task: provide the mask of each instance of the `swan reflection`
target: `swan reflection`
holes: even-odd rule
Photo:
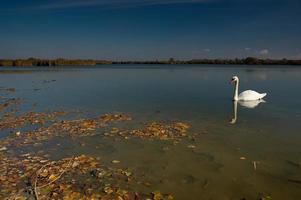
[[[266,102],[262,99],[258,99],[260,100],[248,101],[233,101],[233,112],[232,119],[228,122],[231,124],[235,124],[237,121],[237,104],[238,104],[243,107],[245,107],[251,109],[255,108],[256,107],[261,103],[265,103]]]

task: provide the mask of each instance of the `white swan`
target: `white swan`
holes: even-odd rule
[[[239,79],[237,76],[233,76],[231,80],[231,84],[234,83],[235,83],[235,87],[233,99],[235,101],[251,101],[258,100],[263,98],[268,94],[264,93],[261,94],[255,91],[251,90],[247,90],[243,92],[238,95]]]

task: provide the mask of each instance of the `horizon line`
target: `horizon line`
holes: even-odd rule
[[[247,56],[245,57],[223,58],[198,58],[182,59],[178,59],[174,57],[167,58],[163,59],[120,59],[108,59],[88,58],[68,58],[64,57],[48,58],[31,57],[21,58],[0,58],[0,60],[28,60],[32,59],[37,60],[57,60],[61,59],[66,60],[84,60],[103,61],[122,62],[126,62],[133,61],[137,62],[150,61],[170,61],[171,59],[175,61],[182,61],[201,60],[237,60],[235,59],[241,60],[249,58],[251,58],[263,60],[301,60],[301,58],[288,58],[284,57],[280,58],[268,58],[270,57],[263,58],[252,56]]]

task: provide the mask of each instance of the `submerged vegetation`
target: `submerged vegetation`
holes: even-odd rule
[[[237,59],[239,58],[233,59],[202,59],[182,60],[178,60],[171,58],[169,60],[139,61],[120,61],[98,60],[93,60],[77,59],[73,60],[67,59],[38,59],[34,58],[24,59],[17,59],[13,60],[7,59],[0,59],[0,66],[92,66],[104,64],[207,64],[230,65],[301,65],[301,60],[277,59],[263,59],[252,57],[246,57],[248,58]]]
[[[116,113],[100,115],[100,117],[63,120],[69,113],[65,111],[45,112],[33,112],[35,111],[21,112],[17,108],[24,103],[23,99],[12,98],[6,96],[0,98],[0,131],[9,135],[0,138],[0,198],[9,200],[18,199],[66,199],[71,200],[75,199],[130,200],[148,199],[153,200],[170,200],[174,199],[172,195],[167,193],[162,193],[158,190],[146,193],[145,191],[137,191],[135,185],[150,186],[149,181],[125,168],[118,167],[119,160],[112,160],[113,167],[103,164],[101,158],[83,154],[76,154],[58,159],[52,159],[50,155],[41,150],[37,152],[31,149],[44,144],[56,137],[66,137],[72,139],[82,137],[89,137],[102,133],[104,138],[122,138],[126,139],[133,137],[144,139],[171,140],[177,143],[181,137],[186,137],[189,125],[182,122],[175,122],[168,124],[154,122],[147,124],[143,129],[135,129],[129,128],[121,130],[116,127],[122,123],[130,122],[132,119],[129,115]],[[2,90],[10,93],[15,92],[15,90],[7,89]],[[24,152],[24,148],[30,149]]]

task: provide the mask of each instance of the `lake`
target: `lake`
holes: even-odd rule
[[[176,199],[190,200],[199,199],[301,199],[301,69],[287,66],[257,66],[165,65],[106,65],[94,67],[35,68],[0,68],[0,101],[10,98],[19,98],[23,101],[17,106],[14,114],[20,115],[29,111],[41,112],[60,111],[71,112],[64,119],[94,118],[105,113],[124,113],[132,117],[131,121],[113,125],[120,129],[139,129],[152,122],[167,124],[177,122],[186,123],[189,127],[185,136],[177,139],[166,139],[129,136],[125,137],[106,135],[109,127],[97,129],[96,134],[80,137],[58,136],[42,141],[40,145],[19,146],[8,148],[7,154],[13,155],[42,152],[54,160],[82,154],[100,158],[103,165],[110,167],[126,168],[132,172],[137,183],[123,186],[132,190],[147,194],[158,190],[163,194],[170,194]],[[228,83],[234,74],[240,77],[240,91],[251,89],[260,92],[266,92],[265,102],[248,105],[232,102],[233,86]],[[16,131],[26,132],[31,127],[25,126],[0,130],[0,139],[4,140]],[[13,93],[4,89],[6,88],[14,88]]]

